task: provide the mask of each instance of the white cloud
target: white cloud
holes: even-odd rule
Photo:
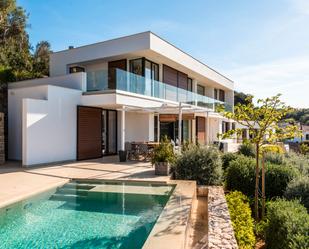
[[[236,89],[253,95],[259,98],[263,98],[273,96],[279,93],[282,93],[282,99],[288,104],[294,107],[305,107],[309,108],[309,57],[294,57],[279,60],[275,60],[267,63],[247,66],[239,66],[228,71],[228,75],[234,80]]]

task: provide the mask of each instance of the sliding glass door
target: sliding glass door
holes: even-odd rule
[[[102,144],[103,154],[106,155],[116,154],[117,152],[117,111],[113,110],[102,110]]]

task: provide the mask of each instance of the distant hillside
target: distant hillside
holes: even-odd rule
[[[309,125],[309,108],[299,108],[301,109],[296,109],[292,112],[286,115],[285,120],[289,120],[291,122],[295,122],[300,123],[304,125]],[[251,95],[241,92],[239,92],[235,91],[234,94],[234,102],[235,106],[237,103],[244,104],[246,104],[246,98]]]

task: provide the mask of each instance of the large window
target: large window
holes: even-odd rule
[[[192,92],[193,88],[193,80],[190,78],[188,78],[187,81],[187,90]]]
[[[205,96],[205,87],[200,85],[197,85],[197,93],[201,95]]]
[[[145,58],[140,58],[136,59],[130,60],[130,72],[132,73],[131,78],[131,84],[130,82],[131,91],[133,91],[137,93],[144,94],[151,96],[157,96],[158,92],[157,86],[158,85],[153,82],[159,80],[159,65]]]

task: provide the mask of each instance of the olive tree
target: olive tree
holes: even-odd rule
[[[253,96],[249,96],[245,104],[237,104],[234,108],[234,112],[227,112],[220,108],[219,110],[222,114],[225,117],[233,120],[240,124],[248,130],[250,135],[249,142],[255,145],[256,151],[255,184],[255,217],[258,221],[259,215],[258,201],[259,199],[259,174],[260,170],[259,163],[261,148],[265,143],[274,143],[283,139],[300,136],[300,131],[296,125],[290,125],[280,126],[279,123],[286,114],[291,111],[291,108],[285,105],[285,103],[280,100],[280,94],[269,98],[257,100],[257,106],[252,102]],[[242,129],[236,127],[221,135],[222,138],[228,138],[236,134],[241,136],[242,132]]]

